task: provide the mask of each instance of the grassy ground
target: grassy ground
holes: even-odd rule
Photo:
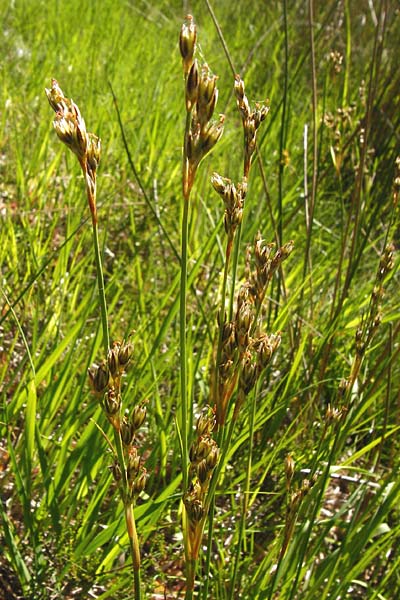
[[[184,598],[185,578],[181,520],[182,466],[179,435],[180,403],[179,319],[182,142],[185,123],[184,88],[178,38],[184,14],[192,11],[198,27],[199,52],[218,76],[218,111],[225,114],[225,133],[213,152],[201,163],[190,203],[189,224],[187,320],[187,369],[190,424],[208,402],[225,250],[224,207],[209,181],[214,171],[238,181],[242,174],[243,132],[233,93],[234,77],[206,3],[136,2],[33,2],[1,2],[0,223],[1,311],[0,332],[1,463],[0,598],[133,598],[129,548],[120,499],[110,470],[111,454],[98,426],[110,436],[109,426],[87,382],[87,368],[102,357],[102,337],[90,223],[82,178],[76,160],[58,141],[51,126],[53,115],[43,92],[54,76],[82,110],[88,129],[101,137],[103,146],[98,175],[99,227],[112,339],[123,339],[131,332],[135,353],[124,384],[124,403],[130,407],[147,398],[149,414],[136,439],[150,478],[134,509],[141,548],[143,598]],[[315,2],[311,29],[309,2],[220,2],[212,5],[235,69],[243,78],[251,105],[269,98],[270,113],[258,132],[258,157],[254,159],[242,224],[234,295],[246,277],[245,254],[258,231],[267,242],[294,242],[294,249],[272,281],[262,313],[262,329],[269,333],[281,332],[282,344],[240,412],[216,491],[213,535],[208,566],[205,539],[197,574],[195,597],[261,599],[393,599],[400,590],[399,449],[399,277],[396,251],[391,266],[383,248],[399,242],[398,190],[400,186],[399,101],[398,61],[400,30],[397,2]]]

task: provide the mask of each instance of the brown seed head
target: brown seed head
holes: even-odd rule
[[[140,494],[144,489],[148,478],[147,471],[143,466],[141,470],[141,471],[134,481],[132,491],[133,496],[136,497],[140,495]]]
[[[186,18],[186,22],[182,25],[180,34],[179,43],[180,50],[183,62],[183,66],[185,75],[187,75],[192,64],[194,52],[195,52],[196,40],[197,35],[196,26],[193,21],[193,17],[189,14]]]
[[[203,484],[207,481],[209,477],[210,471],[208,468],[205,458],[198,463],[197,468],[197,473],[200,483]]]
[[[103,407],[105,411],[107,416],[113,416],[119,412],[121,405],[121,395],[115,391],[114,387],[109,387],[105,395],[103,402]]]
[[[233,183],[230,179],[220,176],[218,173],[214,172],[211,178],[211,182],[215,190],[219,195],[224,196],[226,192],[226,189]]]
[[[215,425],[215,415],[211,407],[208,406],[204,408],[197,421],[196,427],[196,431],[199,436],[210,435]]]
[[[131,421],[134,429],[135,431],[141,427],[146,417],[146,415],[147,411],[144,403],[142,403],[134,407],[132,414]]]
[[[87,135],[87,162],[89,166],[92,176],[96,172],[98,165],[100,161],[101,151],[101,141],[99,137],[94,134],[89,132]]]
[[[72,150],[80,160],[83,160],[86,156],[88,145],[88,137],[84,121],[80,114],[78,107],[71,101],[71,107],[69,110],[57,112],[53,124],[58,137],[66,146]]]
[[[239,379],[239,386],[243,391],[245,395],[249,394],[255,385],[257,380],[257,365],[254,363],[250,352],[246,352],[244,357],[242,361],[242,367]]]
[[[125,446],[129,446],[133,443],[134,437],[135,429],[132,422],[130,422],[125,416],[121,423],[120,429],[121,439],[123,443]]]
[[[93,390],[97,393],[101,393],[105,391],[109,383],[110,377],[109,370],[105,361],[101,361],[100,365],[93,364],[88,370],[88,374],[91,386]]]
[[[215,441],[212,446],[210,451],[205,460],[206,460],[207,467],[209,470],[213,470],[216,466],[218,462],[219,454],[219,449]]]
[[[224,115],[220,115],[220,119],[218,123],[212,123],[204,133],[201,138],[201,146],[200,144],[201,152],[201,158],[205,157],[216,144],[222,136],[224,127]]]
[[[199,87],[199,74],[198,67],[196,59],[192,64],[187,77],[186,84],[186,108],[189,112],[196,103],[198,99]]]
[[[114,462],[113,465],[112,465],[109,467],[112,473],[113,477],[116,482],[118,482],[120,481],[122,476],[119,464],[117,463],[119,462]]]
[[[285,459],[285,472],[286,476],[288,489],[290,487],[290,483],[293,477],[295,470],[295,463],[292,456],[288,454]]]
[[[135,479],[139,473],[140,467],[140,457],[137,452],[137,448],[132,448],[132,450],[130,451],[127,463],[127,478],[129,483],[132,484]]]
[[[204,508],[203,503],[199,500],[186,500],[185,504],[189,519],[193,522],[196,523],[200,521],[204,515]]]
[[[117,378],[119,376],[120,372],[118,357],[118,347],[114,347],[108,350],[107,362],[110,373],[113,379]]]
[[[133,343],[129,342],[122,342],[122,343],[119,348],[118,353],[118,361],[121,367],[125,370],[128,365],[129,364],[132,357],[134,348]]]
[[[55,79],[52,79],[52,88],[45,88],[45,92],[48,99],[50,105],[55,112],[64,112],[67,108],[70,102],[64,95],[58,83]]]

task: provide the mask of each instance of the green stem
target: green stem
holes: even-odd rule
[[[188,460],[188,409],[187,386],[187,360],[186,335],[187,319],[186,308],[187,286],[187,256],[188,234],[188,221],[189,199],[185,197],[183,209],[181,241],[181,268],[180,291],[180,370],[181,410],[181,427],[182,449],[182,463],[183,491],[186,492],[188,484],[188,474],[187,470]]]
[[[193,598],[194,585],[197,565],[197,560],[192,558],[187,561],[187,586],[185,596],[185,600],[192,600]]]
[[[205,505],[205,512],[208,513],[210,507],[215,495],[216,487],[218,483],[221,472],[225,464],[232,437],[233,431],[236,421],[232,418],[229,423],[228,431],[226,437],[223,439],[221,451],[221,455],[212,477],[209,488]],[[224,428],[221,428],[220,433],[219,431],[221,439]],[[217,442],[219,445],[219,438]]]
[[[202,595],[203,600],[208,600],[208,591],[210,575],[211,556],[214,518],[215,508],[215,497],[214,495],[210,502],[208,516],[208,527],[207,544],[207,548],[205,566],[205,578],[203,590]]]
[[[126,525],[128,533],[134,573],[134,600],[141,600],[141,587],[140,564],[140,554],[139,545],[135,521],[133,506],[130,502],[125,505],[125,515]]]
[[[185,563],[186,588],[185,593],[185,600],[192,600],[195,580],[196,566],[196,560],[191,556],[191,552],[189,538],[190,540],[189,525],[189,519],[186,510],[185,504],[182,501],[182,515],[183,537],[184,541]]]
[[[122,496],[125,508],[125,516],[126,526],[129,538],[134,576],[134,596],[135,600],[141,600],[140,553],[137,533],[132,504],[127,502],[128,488],[128,483],[122,442],[119,430],[113,428],[115,449],[117,454],[122,476]],[[110,347],[110,341],[103,271],[100,251],[97,220],[96,214],[92,211],[92,219],[93,241],[97,276],[103,335],[103,345],[106,358]],[[93,207],[97,198],[93,197],[88,200],[90,205],[90,199],[94,202]],[[88,188],[88,196],[90,196],[90,191]]]
[[[189,198],[190,192],[188,192],[187,197],[184,197],[184,203],[182,220],[181,243],[181,269],[180,292],[180,378],[181,404],[181,435],[183,496],[186,492],[188,487],[188,415],[187,376],[187,342],[186,338],[187,320],[187,309],[186,305],[187,291],[187,262],[188,228]],[[182,503],[183,517],[184,541],[186,573],[186,587],[185,600],[192,600],[193,596],[194,579],[196,567],[195,562],[189,555],[189,538],[188,525],[185,505]]]
[[[252,462],[253,442],[255,422],[256,412],[256,400],[257,394],[254,392],[252,399],[250,412],[249,435],[249,447],[247,461],[247,468],[245,485],[244,489],[243,502],[240,522],[239,527],[239,537],[236,548],[236,553],[233,573],[230,584],[230,592],[229,599],[233,600],[235,592],[236,582],[243,542],[243,551],[246,552],[246,533],[245,529],[246,523],[246,517],[248,506],[248,502],[250,491],[251,474]],[[240,588],[240,578],[239,576],[238,585],[238,595]]]
[[[191,172],[189,161],[187,155],[187,141],[190,130],[192,113],[191,110],[187,110],[186,115],[183,150],[182,171],[183,210],[181,230],[180,297],[180,381],[181,403],[181,427],[182,461],[183,494],[185,494],[188,484],[188,416],[187,379],[187,346],[186,342],[187,316],[187,261],[188,239],[188,222],[190,195],[193,184],[194,173]]]
[[[202,595],[203,600],[208,600],[208,587],[210,579],[211,549],[212,541],[214,533],[214,521],[215,499],[215,493],[223,467],[224,467],[230,445],[235,424],[235,420],[231,419],[229,426],[227,435],[224,437],[226,426],[222,427],[218,430],[218,436],[217,441],[218,445],[221,449],[221,455],[212,477],[205,504],[205,514],[209,516],[208,523],[208,535],[207,550],[204,580],[204,585]]]
[[[217,396],[219,387],[219,371],[218,366],[220,362],[222,350],[223,328],[225,317],[225,301],[227,285],[229,266],[233,241],[233,237],[228,237],[225,256],[225,261],[222,286],[219,325],[219,331],[215,365],[213,397],[214,403],[218,400]],[[207,600],[208,595],[209,575],[211,560],[211,555],[213,532],[213,527],[215,507],[214,496],[210,499],[208,520],[209,524],[208,529],[207,548],[205,567],[205,579],[202,596],[204,600]],[[223,438],[224,427],[222,423],[218,431],[218,439],[217,441],[219,448]],[[228,316],[231,318],[231,314]]]
[[[96,268],[98,285],[98,289],[102,323],[103,335],[103,344],[106,358],[110,347],[110,341],[108,323],[106,299],[105,295],[104,280],[99,244],[98,229],[97,222],[92,218],[93,239],[93,243],[95,255]]]
[[[208,600],[208,591],[210,575],[210,570],[212,547],[212,543],[214,527],[215,499],[215,491],[221,470],[219,466],[225,459],[227,446],[223,445],[223,438],[225,431],[225,425],[218,428],[217,441],[218,447],[223,447],[224,451],[222,453],[217,466],[218,473],[214,473],[208,494],[206,506],[206,514],[208,514],[208,524],[207,547],[206,561],[204,571],[205,575],[204,586],[202,592],[202,600]],[[231,426],[228,436],[230,441],[233,430]]]

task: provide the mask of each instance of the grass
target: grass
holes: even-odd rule
[[[206,60],[218,78],[219,97],[216,111],[225,113],[224,135],[198,168],[188,213],[185,361],[188,417],[186,454],[196,437],[193,428],[210,395],[225,258],[224,206],[209,181],[214,171],[238,183],[243,173],[243,130],[234,95],[231,62],[244,81],[251,106],[269,97],[270,111],[257,133],[258,154],[253,160],[238,246],[237,270],[228,274],[226,303],[235,313],[238,290],[248,276],[245,256],[258,231],[267,242],[294,243],[294,249],[272,279],[261,313],[263,332],[281,334],[281,345],[244,403],[236,423],[231,419],[235,395],[228,413],[226,434],[213,433],[225,454],[211,485],[212,544],[205,521],[193,598],[295,599],[393,598],[399,588],[399,366],[398,257],[382,259],[386,245],[399,240],[399,110],[397,66],[399,21],[395,2],[358,4],[332,1],[310,13],[306,3],[227,3],[211,5],[226,44],[225,50],[206,3],[196,1],[190,8],[198,27],[198,60]],[[147,418],[136,439],[150,478],[134,509],[142,561],[142,598],[185,598],[186,580],[182,523],[183,463],[181,454],[180,305],[181,290],[182,144],[185,128],[184,86],[178,40],[185,11],[179,3],[87,3],[83,11],[75,0],[62,4],[38,1],[0,5],[4,34],[1,40],[0,233],[1,302],[0,325],[1,531],[0,596],[7,598],[134,598],[123,506],[109,467],[113,459],[98,426],[112,437],[100,405],[88,386],[87,369],[104,355],[90,217],[78,164],[56,140],[44,91],[53,76],[80,107],[89,130],[102,137],[102,156],[97,179],[99,234],[111,340],[132,338],[135,352],[124,382],[124,404],[131,408],[147,398]]]

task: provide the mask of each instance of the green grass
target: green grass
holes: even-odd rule
[[[180,418],[179,335],[181,180],[182,144],[185,125],[184,87],[178,38],[185,11],[180,3],[110,2],[33,2],[0,3],[4,34],[1,38],[0,185],[0,394],[1,462],[0,597],[13,599],[94,598],[133,598],[133,583],[123,509],[110,469],[111,455],[97,424],[111,437],[110,428],[87,382],[87,367],[102,358],[102,332],[90,222],[82,176],[73,156],[59,143],[51,126],[52,114],[43,91],[53,76],[80,107],[88,128],[102,138],[102,157],[98,172],[99,225],[111,338],[120,340],[133,331],[134,355],[124,386],[124,404],[131,407],[144,398],[149,400],[146,424],[139,432],[139,449],[150,477],[135,509],[142,559],[142,596],[146,598],[184,598],[185,576],[181,519],[182,465],[177,424]],[[383,284],[382,320],[356,369],[355,334],[368,312],[380,258],[386,243],[399,241],[399,210],[392,197],[400,178],[395,162],[400,150],[398,61],[400,30],[397,3],[315,2],[314,53],[311,49],[308,3],[288,1],[285,26],[284,2],[219,2],[212,5],[235,69],[244,80],[250,102],[270,100],[270,113],[258,132],[259,157],[254,159],[241,232],[235,293],[245,278],[245,250],[259,230],[266,241],[294,242],[295,248],[270,286],[263,313],[263,330],[282,333],[282,344],[240,413],[216,490],[211,563],[201,551],[194,598],[202,598],[207,580],[209,599],[341,599],[391,600],[399,589],[399,337],[400,317],[398,257]],[[222,203],[209,182],[214,171],[238,181],[243,171],[242,125],[234,97],[232,72],[206,3],[196,1],[189,7],[197,22],[200,53],[219,77],[217,111],[226,114],[224,136],[199,168],[188,214],[187,373],[190,419],[194,419],[208,402],[226,242]],[[295,469],[288,493],[285,468],[288,453],[295,459]],[[350,377],[353,367],[354,385],[341,395],[341,379]],[[328,423],[328,406],[348,412]],[[128,148],[124,144],[111,89],[115,95]],[[344,58],[337,72],[330,51],[338,51]],[[294,492],[301,498],[289,518]],[[243,520],[243,495],[247,494],[247,511]],[[309,146],[304,154],[305,126]],[[236,589],[230,587],[236,569]]]

